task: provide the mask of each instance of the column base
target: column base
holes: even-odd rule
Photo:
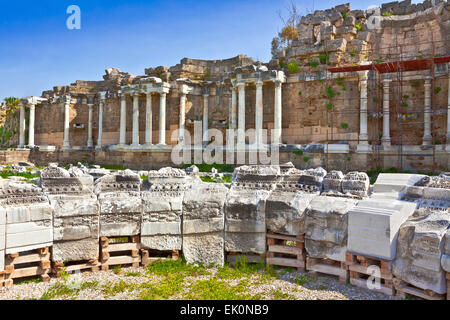
[[[357,147],[356,152],[361,153],[368,153],[372,152],[372,145],[370,145],[366,142],[367,143],[361,143],[357,145]]]
[[[432,145],[432,137],[430,136],[425,136],[423,137],[423,141],[422,145],[424,146],[428,146]]]

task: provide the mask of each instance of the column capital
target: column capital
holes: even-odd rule
[[[69,95],[64,95],[63,98],[64,103],[69,104],[70,104],[71,100],[71,96]]]
[[[240,91],[241,88],[245,88],[246,83],[244,82],[238,82],[237,84],[236,82],[236,86]]]
[[[262,80],[257,80],[256,82],[255,80],[255,84],[258,88],[258,86],[262,87],[264,83],[263,82]]]
[[[360,81],[367,81],[368,79],[368,75],[369,71],[357,71],[359,78]]]
[[[106,91],[104,92],[99,92],[98,94],[100,98],[100,100],[105,100],[106,98],[107,92]]]

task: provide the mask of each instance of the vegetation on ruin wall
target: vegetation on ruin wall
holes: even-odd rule
[[[2,110],[2,119],[3,123],[0,123],[0,148],[6,148],[14,147],[18,144],[19,122],[19,114],[18,110],[20,99],[13,97],[9,97],[4,99],[5,104],[6,106],[5,110]]]

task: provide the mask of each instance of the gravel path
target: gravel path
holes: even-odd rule
[[[316,277],[305,273],[289,272],[282,270],[277,271],[278,279],[272,278],[268,279],[263,277],[259,274],[231,279],[220,279],[216,278],[217,269],[208,269],[209,275],[189,276],[184,278],[180,287],[176,290],[177,284],[172,289],[179,291],[169,295],[168,299],[188,299],[194,285],[205,282],[211,285],[210,280],[220,282],[212,282],[234,287],[241,285],[243,289],[242,293],[257,299],[310,300],[390,300],[399,298],[391,297],[366,289],[355,287],[349,284],[341,284],[337,279],[325,277]],[[59,300],[65,299],[88,300],[131,300],[143,298],[140,294],[144,288],[165,286],[167,282],[165,277],[147,273],[145,268],[122,268],[120,272],[106,271],[91,273],[84,273],[71,275],[65,280],[53,278],[48,283],[25,283],[17,284],[12,287],[0,289],[0,300],[38,299],[43,298]]]

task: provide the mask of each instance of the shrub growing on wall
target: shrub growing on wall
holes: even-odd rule
[[[294,61],[288,64],[288,69],[290,73],[295,73],[297,72],[299,68],[298,64]]]

